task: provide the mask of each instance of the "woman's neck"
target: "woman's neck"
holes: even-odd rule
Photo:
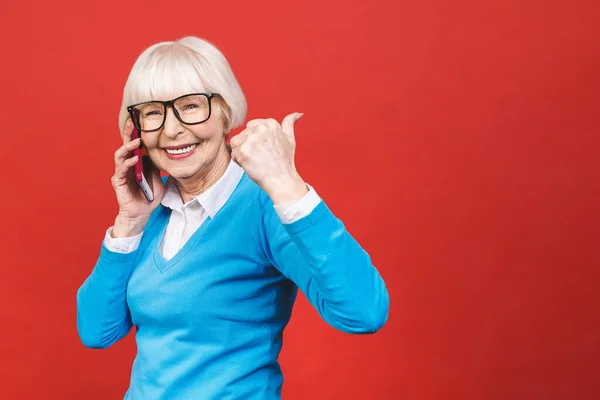
[[[199,172],[199,176],[191,177],[190,179],[182,180],[176,180],[175,182],[184,203],[186,203],[192,200],[213,186],[223,175],[227,169],[231,158],[230,153],[224,145],[211,165],[204,170]]]

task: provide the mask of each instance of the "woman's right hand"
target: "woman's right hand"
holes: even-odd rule
[[[119,212],[112,230],[112,237],[117,238],[136,236],[142,232],[152,213],[159,205],[164,192],[164,187],[160,175],[160,171],[156,168],[151,168],[151,176],[154,198],[153,202],[148,202],[135,178],[135,167],[138,157],[133,155],[133,150],[140,146],[141,139],[131,140],[133,129],[133,122],[129,119],[125,126],[123,134],[123,145],[114,153],[115,167],[115,173],[111,180],[119,206]]]

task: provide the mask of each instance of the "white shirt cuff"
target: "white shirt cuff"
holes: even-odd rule
[[[125,254],[130,253],[137,250],[142,238],[143,233],[137,235],[132,237],[120,238],[112,238],[112,227],[107,230],[104,241],[104,245],[108,250],[113,252]]]
[[[289,224],[301,219],[302,218],[308,216],[321,201],[321,199],[312,186],[308,185],[309,189],[309,192],[305,194],[302,198],[296,201],[282,204],[280,205],[274,205],[275,210],[284,224]]]

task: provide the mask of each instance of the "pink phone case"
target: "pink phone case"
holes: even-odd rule
[[[137,148],[133,150],[134,156],[138,156],[138,160],[135,166],[135,170],[136,180],[140,186],[146,198],[149,202],[153,201],[153,193],[152,189],[146,179],[144,172],[143,161],[143,157],[144,157],[140,148]],[[132,141],[140,137],[138,129],[134,125],[132,136]]]

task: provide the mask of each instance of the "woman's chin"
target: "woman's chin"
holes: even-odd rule
[[[199,171],[199,163],[197,159],[193,162],[192,158],[187,160],[180,160],[176,161],[168,160],[163,160],[165,161],[162,166],[164,170],[171,176],[176,179],[187,179],[191,177],[196,175]]]
[[[192,178],[197,175],[198,170],[197,172],[195,169],[189,168],[175,168],[166,171],[168,175],[179,181],[186,180]]]

